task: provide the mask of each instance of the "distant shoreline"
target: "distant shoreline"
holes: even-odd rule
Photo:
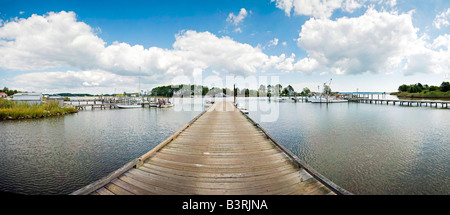
[[[416,93],[402,92],[398,92],[392,93],[389,95],[394,95],[398,97],[399,98],[418,98],[437,99],[450,99],[450,90],[449,92],[431,91],[423,91],[425,92]]]

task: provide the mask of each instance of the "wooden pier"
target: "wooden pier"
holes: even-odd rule
[[[110,108],[116,108],[117,101],[110,100],[106,99],[78,99],[76,100],[72,100],[64,102],[73,106],[79,110],[86,110],[87,107],[90,107],[92,110],[96,108],[103,109]]]
[[[252,195],[263,194],[268,195],[301,194],[320,195],[351,194],[327,179],[307,165],[277,142],[255,122],[235,108],[231,102],[216,102],[212,107],[202,113],[170,137],[150,151],[103,178],[72,193],[74,195],[92,194],[97,195],[130,195],[139,194],[143,195],[160,194],[194,194],[207,195],[240,194]]]
[[[78,110],[85,110],[89,108],[92,110],[97,109],[104,109],[108,108],[110,109],[117,108],[117,104],[128,104],[130,99],[133,99],[133,97],[108,97],[104,98],[82,99],[75,99],[68,101],[63,102],[67,104],[74,106]],[[149,104],[154,104],[151,102],[149,97],[145,97],[144,101],[141,103],[134,102],[145,107],[145,106],[149,107],[153,107]],[[169,98],[162,98],[165,99],[169,100]]]
[[[399,100],[379,99],[359,98],[350,98],[347,100],[354,102],[366,103],[375,104],[384,104],[389,105],[390,103],[394,105],[398,104],[402,106],[423,106],[438,107],[438,105],[442,108],[448,108],[448,105],[450,102],[442,101],[437,101],[417,100]]]

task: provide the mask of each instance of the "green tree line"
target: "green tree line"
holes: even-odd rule
[[[197,85],[190,85],[182,84],[180,85],[174,85],[160,86],[156,87],[151,90],[151,96],[159,96],[170,97],[174,96],[179,97],[184,97],[194,95],[217,95],[222,93],[226,95],[232,95],[250,97],[262,97],[285,96],[305,96],[312,92],[308,88],[304,88],[301,93],[297,93],[294,88],[290,85],[283,88],[282,84],[270,85],[260,85],[258,89],[254,89],[244,88],[243,89],[237,88],[235,92],[231,89],[227,88],[220,88],[216,87],[208,88],[207,86]]]
[[[13,95],[17,93],[21,93],[21,91],[14,90],[10,90],[8,87],[4,87],[2,91],[1,89],[0,92],[4,92],[5,93],[9,96]]]
[[[428,84],[422,85],[421,83],[413,84],[408,85],[404,84],[400,86],[399,85],[398,91],[401,92],[416,93],[437,91],[446,92],[450,91],[450,83],[448,82],[441,82],[443,83],[439,86],[435,86],[431,85],[432,86],[426,85]]]

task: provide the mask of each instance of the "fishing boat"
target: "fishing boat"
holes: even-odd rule
[[[316,94],[315,98],[308,98],[307,101],[313,103],[347,103],[348,101],[349,100],[338,99],[334,96],[331,96],[331,89],[330,87],[332,79],[330,79],[329,83],[325,82],[323,85],[323,91],[322,93],[318,95]],[[318,90],[320,91],[320,86],[318,86]]]

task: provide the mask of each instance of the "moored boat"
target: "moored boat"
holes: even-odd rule
[[[173,104],[169,103],[170,104],[162,104],[157,106],[157,107],[162,108],[168,108],[173,107]]]
[[[117,107],[123,109],[128,109],[137,108],[141,108],[142,106],[143,105],[133,104],[135,105],[129,104],[130,105],[124,104],[117,104]]]
[[[281,102],[285,102],[290,101],[288,99],[280,97],[279,97],[274,101]]]
[[[329,83],[325,82],[323,85],[323,91],[320,95],[320,93],[316,94],[314,98],[308,98],[307,101],[313,103],[347,103],[348,101],[349,100],[339,99],[339,97],[333,96],[332,95],[330,86],[331,84],[332,79],[330,79]],[[318,90],[320,87],[321,86],[318,86]]]
[[[249,112],[242,104],[238,103],[234,104],[236,105],[237,109],[244,113],[245,114],[249,114]]]

